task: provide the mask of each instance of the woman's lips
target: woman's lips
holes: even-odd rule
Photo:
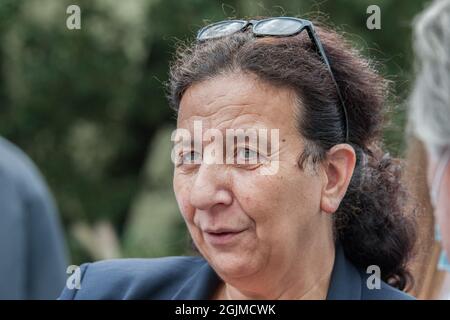
[[[237,240],[247,229],[237,231],[231,230],[226,230],[210,231],[206,231],[204,232],[205,236],[205,238],[210,244],[218,246],[228,245],[231,244]]]

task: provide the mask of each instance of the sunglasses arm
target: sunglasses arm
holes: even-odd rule
[[[306,23],[305,27],[310,38],[317,50],[326,66],[328,70],[332,80],[336,88],[337,93],[340,103],[341,103],[344,116],[345,134],[345,139],[347,143],[349,141],[349,137],[348,118],[347,109],[345,105],[344,100],[336,80],[332,71],[331,67],[324,49],[319,39],[316,35],[312,23],[308,22],[310,23]]]

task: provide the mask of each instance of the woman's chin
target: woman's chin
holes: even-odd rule
[[[255,272],[256,270],[255,260],[250,257],[247,258],[246,255],[239,254],[225,253],[220,253],[215,255],[208,261],[221,278],[239,278],[247,276]]]

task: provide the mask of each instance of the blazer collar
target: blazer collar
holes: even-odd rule
[[[327,300],[360,300],[362,296],[362,280],[360,272],[356,268],[345,256],[343,248],[340,242],[336,242],[336,247],[335,260],[330,280],[330,283],[327,296]]]
[[[204,259],[204,264],[184,283],[180,289],[172,298],[172,300],[206,300],[210,298],[214,291],[220,283],[221,279],[219,277],[209,264]]]
[[[327,296],[327,300],[360,300],[362,295],[361,277],[360,273],[345,256],[344,251],[340,243],[336,242],[336,253]],[[205,259],[204,264],[188,279],[184,283],[178,292],[171,298],[174,300],[204,300],[209,299],[219,284],[221,280]]]

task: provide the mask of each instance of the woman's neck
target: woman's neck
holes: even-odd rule
[[[309,247],[309,249],[314,249],[308,254],[302,253],[298,260],[289,268],[282,272],[268,272],[267,276],[256,278],[246,281],[243,279],[221,283],[212,297],[212,299],[225,300],[262,300],[267,299],[274,300],[278,299],[287,300],[317,300],[326,299],[335,257],[335,250],[334,243],[331,241],[331,245]],[[303,257],[310,257],[308,260]]]

